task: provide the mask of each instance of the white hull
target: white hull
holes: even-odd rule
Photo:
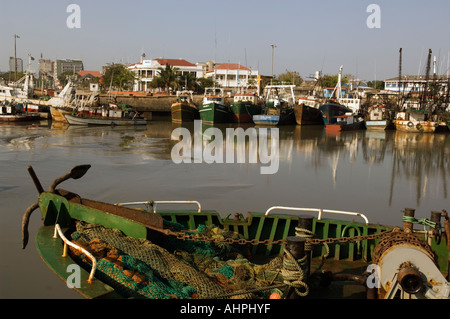
[[[146,125],[148,121],[140,119],[136,120],[128,119],[123,119],[101,118],[83,118],[74,116],[67,114],[64,115],[70,125],[98,125],[123,126],[142,125]]]

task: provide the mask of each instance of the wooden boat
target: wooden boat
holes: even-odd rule
[[[403,228],[370,223],[367,217],[361,213],[321,209],[275,206],[262,213],[250,212],[245,216],[239,213],[222,218],[217,212],[203,209],[199,202],[191,201],[151,201],[111,204],[83,198],[77,194],[56,188],[67,179],[80,179],[91,165],[80,165],[55,180],[45,192],[32,167],[27,168],[37,189],[39,200],[26,210],[22,224],[23,249],[29,241],[28,225],[33,212],[37,207],[41,211],[43,222],[36,235],[35,242],[40,257],[54,273],[85,298],[181,298],[185,299],[262,298],[437,298],[449,299],[450,292],[448,278],[443,277],[448,270],[449,254],[446,240],[450,227],[447,211],[432,212],[430,219],[415,219],[415,209],[404,209]],[[196,209],[161,210],[161,204],[196,204]],[[72,272],[67,271],[69,265],[78,268],[78,281],[74,280]],[[324,214],[343,216],[344,220],[324,218]],[[274,211],[301,212],[303,215],[281,214]],[[415,230],[413,225],[420,222],[422,231]],[[144,209],[129,207],[134,205],[143,205]],[[440,219],[444,220],[444,232]]]
[[[31,112],[26,112],[23,110],[23,106],[15,103],[7,103],[1,104],[0,102],[0,121],[9,122],[20,122],[37,120],[41,119],[39,113]]]
[[[147,120],[140,117],[138,113],[131,108],[125,110],[114,104],[110,104],[102,107],[90,107],[80,108],[72,114],[64,114],[64,116],[70,125],[113,125],[122,126],[143,125],[147,125]]]
[[[68,123],[67,119],[66,119],[65,115],[70,115],[74,112],[73,108],[64,108],[60,107],[50,106],[50,112],[52,120],[52,121],[59,122],[63,122]]]
[[[295,105],[294,108],[296,123],[299,125],[323,125],[322,113],[320,112],[319,108],[321,104],[320,100],[313,97],[300,97],[298,100],[298,105]]]
[[[319,107],[322,114],[326,130],[335,131],[361,130],[366,128],[364,119],[358,115],[354,114],[351,109],[337,103],[332,102],[328,102]]]
[[[252,120],[253,115],[261,113],[262,108],[258,100],[258,95],[254,92],[239,92],[234,95],[233,101],[230,106],[233,116],[233,121],[237,123],[253,123],[253,118]]]
[[[193,102],[192,91],[188,91],[177,91],[177,101],[171,105],[171,109],[172,121],[176,123],[189,122],[193,121],[199,118],[199,114],[197,106]]]
[[[392,112],[386,105],[382,104],[377,104],[369,107],[365,118],[366,124],[367,129],[373,129],[382,130],[391,129],[395,129],[395,126],[391,117]]]
[[[397,130],[405,132],[422,133],[434,133],[439,125],[439,122],[432,120],[430,115],[426,112],[421,110],[414,110],[410,109],[405,111],[396,113],[394,123]]]
[[[266,93],[265,102],[265,106],[262,114],[253,115],[253,123],[260,125],[296,125],[294,109],[295,99],[294,91],[295,85],[269,85],[265,87]]]
[[[222,88],[217,88],[206,88],[205,91],[202,103],[198,108],[199,110],[200,118],[203,122],[208,124],[223,123],[228,123],[232,121],[232,114],[229,106],[225,104],[225,98],[224,93]]]

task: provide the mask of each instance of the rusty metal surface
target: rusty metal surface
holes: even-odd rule
[[[404,232],[399,228],[395,228],[392,232],[384,234],[377,246],[375,248],[373,256],[373,262],[377,264],[384,253],[392,247],[403,244],[410,244],[418,247],[425,251],[433,261],[437,264],[437,256],[428,243],[410,232]]]
[[[108,213],[122,217],[138,222],[150,228],[154,228],[163,229],[163,221],[162,217],[158,214],[153,213],[142,210],[125,207],[111,204],[88,199],[81,198],[81,204],[86,206],[100,210]]]
[[[71,202],[81,204],[86,206],[92,208],[125,218],[138,222],[147,227],[152,229],[159,230],[163,231],[163,218],[158,214],[153,213],[138,209],[134,209],[126,207],[98,201],[82,198],[77,194],[63,189],[59,189],[55,192],[59,195],[62,196]]]

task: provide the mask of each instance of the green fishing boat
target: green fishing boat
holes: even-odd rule
[[[199,118],[198,107],[194,104],[193,99],[192,91],[184,91],[177,91],[177,100],[171,106],[172,122],[177,123],[191,122]]]
[[[200,118],[203,122],[208,124],[223,123],[228,123],[232,121],[232,115],[231,111],[229,107],[225,102],[225,97],[222,88],[206,88],[202,104],[199,107]]]
[[[416,219],[414,209],[404,209],[403,228],[372,224],[364,214],[323,209],[275,206],[266,211],[231,214],[223,218],[214,210],[205,210],[197,201],[149,201],[111,204],[83,198],[78,194],[55,188],[67,179],[80,179],[91,165],[79,165],[54,181],[45,192],[32,167],[27,167],[38,191],[38,201],[27,209],[23,217],[22,229],[24,249],[29,241],[28,224],[33,211],[39,208],[44,222],[35,236],[37,251],[49,268],[71,288],[86,298],[216,299],[239,298],[322,298],[449,298],[448,267],[448,234],[450,227],[447,211],[432,212],[430,219]],[[161,210],[163,204],[195,205],[195,209]],[[79,277],[75,278],[72,272],[68,272],[68,267],[79,267]],[[413,228],[415,223],[420,223],[419,230]],[[329,219],[323,216],[341,216]]]
[[[234,95],[233,103],[232,101],[231,106],[231,110],[233,114],[233,121],[237,123],[253,123],[253,115],[260,114],[262,110],[262,107],[258,100],[257,94],[253,92],[251,93],[239,92]]]

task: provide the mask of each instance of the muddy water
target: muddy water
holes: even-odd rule
[[[81,127],[59,127],[43,122],[38,125],[0,125],[0,132],[0,284],[0,298],[78,298],[77,294],[68,288],[48,270],[35,251],[34,236],[41,222],[38,210],[32,215],[29,228],[31,238],[26,250],[21,250],[21,219],[26,208],[37,200],[37,192],[26,170],[27,165],[32,165],[44,188],[48,187],[54,179],[79,164],[91,164],[92,168],[82,179],[66,181],[61,187],[93,199],[110,202],[122,202],[151,200],[199,200],[204,209],[215,209],[224,217],[235,212],[264,211],[274,205],[322,208],[361,212],[369,218],[370,222],[397,225],[401,224],[402,209],[408,207],[415,208],[417,217],[428,218],[431,210],[448,209],[448,185],[450,165],[450,134],[422,134],[376,131],[361,131],[329,135],[320,127],[285,126],[279,128],[278,170],[273,174],[261,174],[262,162],[250,163],[248,159],[243,163],[174,163],[171,152],[181,139],[171,133],[176,127],[170,121],[160,120],[141,128]],[[234,146],[248,152],[255,151],[250,144]],[[218,126],[225,138],[226,128],[237,128],[232,125]],[[191,125],[185,127],[193,133]]]

